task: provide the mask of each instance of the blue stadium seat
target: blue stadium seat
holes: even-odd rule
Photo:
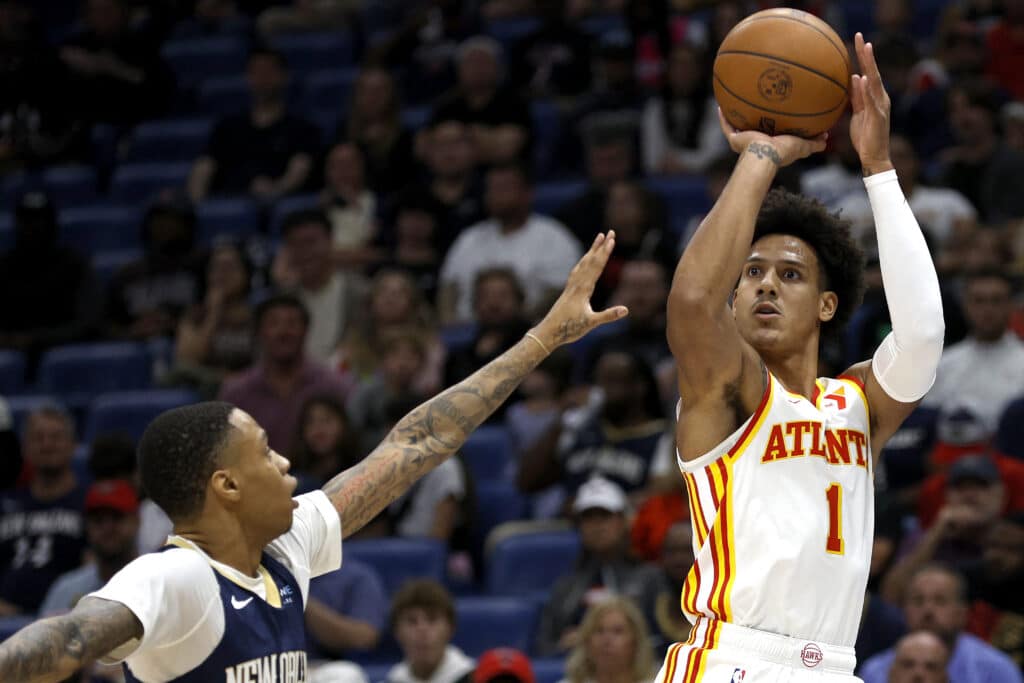
[[[1000,452],[1019,459],[1024,460],[1024,396],[1009,403],[1000,419],[995,439],[995,445]]]
[[[196,209],[198,224],[199,242],[204,245],[208,245],[219,238],[226,237],[236,241],[243,241],[258,233],[260,229],[261,217],[259,207],[253,200],[242,198],[223,199],[212,199],[201,202]]]
[[[136,208],[124,205],[99,204],[99,205],[62,210],[59,214],[60,240],[62,244],[90,254],[106,250],[133,248],[142,248],[140,230],[141,212]]]
[[[281,228],[286,218],[293,213],[299,211],[318,208],[320,200],[320,194],[304,194],[285,197],[278,200],[273,207],[270,218],[270,235],[275,237],[280,235]]]
[[[488,534],[499,524],[526,518],[528,505],[527,500],[512,483],[503,481],[477,482],[476,489],[477,508],[474,515],[472,532],[474,551],[482,551]]]
[[[125,164],[119,165],[113,176],[110,193],[113,200],[128,203],[145,202],[165,190],[184,191],[191,165],[186,162],[171,162],[169,163],[145,163]]]
[[[594,38],[598,38],[613,31],[628,32],[628,27],[623,16],[616,14],[603,14],[601,15],[595,15],[584,18],[580,23],[580,28],[586,33]]]
[[[22,390],[24,385],[26,364],[24,355],[21,351],[7,350],[0,350],[0,395],[8,395],[18,393]]]
[[[332,108],[308,109],[304,111],[303,116],[307,121],[317,127],[320,134],[320,139],[328,145],[338,138],[339,126],[343,118],[344,107],[336,107]]]
[[[703,178],[697,178],[678,176],[656,176],[646,179],[645,184],[649,190],[658,194],[667,205],[671,224],[677,228],[685,223],[692,216],[711,209],[707,195],[706,182]]]
[[[535,186],[533,192],[533,208],[536,213],[551,215],[568,202],[574,199],[586,189],[586,182],[582,180],[566,180],[542,183]]]
[[[362,666],[363,670],[367,677],[368,683],[386,683],[388,673],[394,664],[367,664]],[[397,663],[398,659],[394,661]],[[556,681],[552,683],[558,683]]]
[[[143,255],[141,248],[130,248],[126,249],[116,249],[99,251],[94,253],[91,260],[93,271],[100,283],[105,285],[124,267],[141,259]]]
[[[344,552],[346,557],[360,561],[373,567],[379,574],[387,591],[392,594],[407,580],[415,578],[428,578],[443,582],[446,572],[447,550],[444,544],[435,539],[393,538],[383,538],[352,541],[346,541]]]
[[[39,390],[59,395],[72,405],[83,405],[100,393],[148,388],[151,380],[152,368],[150,355],[143,344],[128,342],[100,342],[68,345],[54,348],[44,353],[40,361],[39,374]]]
[[[931,450],[936,436],[936,426],[939,412],[936,408],[921,406],[913,411],[889,440],[882,451],[881,457],[885,470],[887,488],[891,490],[904,488],[923,481],[928,474],[928,454]]]
[[[106,433],[122,433],[138,442],[146,427],[156,416],[169,409],[194,403],[199,400],[199,396],[190,390],[170,389],[157,390],[128,391],[104,393],[96,397],[90,405],[84,433],[84,441],[90,441],[98,435]]]
[[[92,483],[93,477],[89,467],[90,445],[87,443],[80,443],[75,449],[72,460],[71,465],[75,475],[80,485],[87,487]]]
[[[241,113],[249,107],[250,97],[249,88],[244,76],[232,75],[205,80],[198,88],[198,101],[199,109],[205,113],[220,116],[225,116]]]
[[[31,623],[35,620],[35,616],[11,616],[9,617],[0,617],[0,642],[4,641],[12,636],[18,631]]]
[[[452,643],[474,658],[494,647],[512,647],[525,652],[530,650],[538,615],[536,605],[530,602],[508,597],[464,597],[456,600],[456,628]]]
[[[284,55],[290,72],[294,74],[305,74],[314,71],[351,65],[355,56],[352,36],[346,32],[340,31],[317,33],[298,33],[278,36],[272,39],[271,44]]]
[[[420,107],[404,107],[400,114],[401,123],[404,128],[413,131],[417,131],[423,128],[429,123],[432,112],[431,107],[425,106]]]
[[[209,118],[188,118],[145,122],[138,125],[130,135],[129,146],[125,161],[133,162],[191,161],[203,154],[213,123]]]
[[[565,677],[565,660],[560,658],[534,658],[531,662],[535,677],[537,683],[557,683]]]
[[[488,558],[487,590],[492,595],[529,596],[548,592],[557,579],[571,571],[578,558],[580,550],[578,533],[569,531],[526,533],[505,538],[497,543]]]
[[[310,73],[303,79],[302,94],[302,105],[305,110],[337,110],[347,109],[352,90],[360,70],[356,68],[339,69],[333,68]]]
[[[555,158],[558,152],[561,129],[561,113],[557,105],[552,100],[536,100],[530,103],[531,120],[533,128],[534,146],[533,150],[534,160],[534,166],[539,176],[543,177],[555,168]]]
[[[168,41],[161,51],[162,56],[168,63],[178,79],[179,85],[187,89],[206,79],[240,73],[244,70],[247,57],[247,47],[245,41],[238,37],[229,35]]]
[[[477,483],[498,481],[503,479],[511,454],[511,446],[509,434],[503,426],[487,425],[479,428],[468,437],[461,450],[461,454],[469,469]]]
[[[443,326],[439,331],[439,335],[442,343],[449,351],[467,346],[473,342],[477,333],[477,328],[475,323],[456,323]]]
[[[0,251],[5,251],[13,247],[14,243],[13,217],[10,212],[0,213]]]
[[[97,177],[95,169],[90,166],[75,165],[52,167],[43,172],[42,178],[43,187],[53,202],[60,207],[81,205],[95,200],[97,193]]]
[[[51,395],[37,394],[23,394],[21,395],[11,396],[5,397],[12,415],[13,427],[16,432],[20,434],[24,426],[25,421],[29,414],[40,407],[49,406],[61,406],[62,404],[58,399]]]
[[[484,33],[500,42],[505,50],[507,60],[510,55],[510,49],[518,42],[539,29],[542,24],[541,20],[535,17],[522,17],[496,20],[489,22],[484,28]]]

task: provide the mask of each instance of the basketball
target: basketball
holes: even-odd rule
[[[727,34],[718,51],[713,68],[713,86],[716,99],[727,121],[738,130],[759,130],[770,135],[786,134],[811,138],[831,129],[848,103],[851,69],[849,57],[845,44],[827,23],[810,14],[796,9],[779,8],[758,12],[744,19]]]

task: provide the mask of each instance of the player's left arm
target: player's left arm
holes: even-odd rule
[[[921,230],[900,188],[888,153],[890,100],[883,86],[871,46],[859,32],[854,40],[862,74],[852,76],[851,99],[854,113],[851,122],[851,139],[860,157],[876,228],[880,265],[893,331],[884,339],[871,360],[853,366],[847,373],[862,381],[870,408],[872,448],[876,459],[885,443],[895,432],[932,386],[942,351],[944,332],[943,310],[937,274]]]

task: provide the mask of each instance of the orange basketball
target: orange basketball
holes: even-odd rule
[[[813,15],[796,9],[779,8],[758,12],[744,19],[729,32],[719,48],[713,67],[715,97],[726,119],[738,130],[758,129],[771,135],[788,134],[809,138],[828,130],[834,125],[847,105],[851,73],[848,51],[842,40],[828,24]]]

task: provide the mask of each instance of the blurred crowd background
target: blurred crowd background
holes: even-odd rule
[[[673,0],[0,0],[0,616],[0,639],[35,617],[64,612],[134,557],[161,546],[170,524],[137,486],[133,447],[149,419],[166,408],[218,396],[252,413],[308,492],[367,455],[408,409],[479,368],[519,339],[560,290],[570,268],[598,231],[616,230],[618,247],[595,292],[595,306],[626,304],[632,315],[549,357],[453,460],[433,471],[346,546],[344,568],[313,582],[306,613],[314,680],[407,683],[639,683],[651,680],[667,648],[690,632],[679,610],[680,588],[692,562],[690,508],[674,464],[675,369],[665,338],[665,309],[675,261],[728,178],[734,160],[719,130],[711,84],[715,49],[736,21],[775,2]],[[1024,313],[1018,287],[1024,265],[1024,0],[790,0],[829,22],[848,41],[859,30],[872,40],[892,105],[892,160],[932,250],[945,295],[946,348],[934,389],[885,449],[875,475],[878,511],[870,580],[857,652],[864,681],[1020,681],[1024,647]],[[833,375],[871,354],[890,328],[868,203],[845,115],[831,133],[827,151],[779,174],[778,184],[817,198],[850,221],[867,254],[868,291],[844,335],[823,341],[821,373]],[[99,667],[81,680],[119,680],[117,670]]]

